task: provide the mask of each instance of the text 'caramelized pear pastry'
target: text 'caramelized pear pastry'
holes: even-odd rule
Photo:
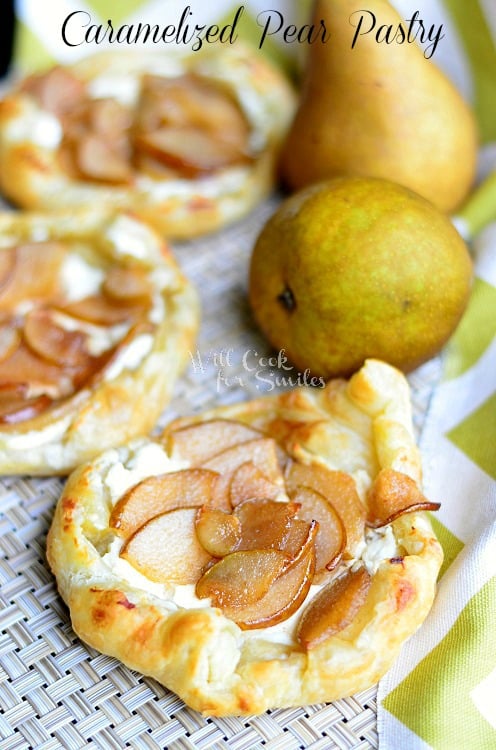
[[[59,501],[48,539],[48,559],[78,635],[86,642],[173,689],[187,704],[209,716],[259,713],[267,709],[333,700],[372,686],[387,670],[404,642],[423,622],[432,604],[442,553],[426,513],[440,507],[422,495],[420,459],[412,434],[408,387],[401,372],[377,360],[370,360],[349,380],[332,380],[322,389],[303,388],[173,421],[158,440],[137,440],[102,455],[73,472]]]
[[[17,473],[46,474],[67,473],[102,450],[149,431],[169,399],[174,380],[182,368],[187,352],[195,338],[198,317],[196,293],[181,273],[167,247],[155,232],[131,215],[101,216],[96,210],[45,215],[4,213],[0,217],[0,471],[5,474]]]
[[[294,109],[294,94],[282,73],[258,54],[240,43],[227,47],[216,45],[210,50],[185,58],[149,51],[96,54],[70,66],[60,66],[26,78],[0,102],[0,187],[6,196],[21,207],[50,209],[94,201],[111,209],[131,209],[167,237],[190,237],[211,231],[245,214],[268,193],[274,183],[274,163]]]

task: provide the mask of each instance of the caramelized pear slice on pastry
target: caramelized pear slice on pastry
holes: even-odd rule
[[[137,304],[150,303],[153,290],[153,286],[146,270],[138,267],[121,267],[115,266],[110,269],[106,275],[102,285],[102,291],[106,297],[123,304]]]
[[[238,548],[243,550],[258,549],[281,549],[288,536],[292,521],[298,513],[299,505],[293,502],[277,502],[270,500],[247,500],[236,507],[233,512],[240,522],[240,537]]]
[[[79,104],[81,98],[84,93],[84,83],[80,80],[67,69],[61,66],[56,66],[45,73],[34,74],[25,79],[20,86],[21,91],[32,96],[39,102],[43,109],[57,115],[62,115],[69,111]]]
[[[21,343],[21,336],[19,328],[14,319],[10,318],[0,322],[0,362],[9,359],[19,347]]]
[[[340,471],[331,470],[324,465],[306,464],[298,462],[294,462],[289,465],[287,474],[286,483],[291,492],[297,492],[300,487],[308,487],[323,496],[327,501],[338,513],[344,525],[346,538],[346,550],[349,555],[353,556],[354,548],[363,538],[365,519],[365,509],[358,496],[355,484],[349,475]]]
[[[302,520],[318,522],[318,532],[315,540],[316,556],[316,575],[326,570],[332,570],[339,563],[346,545],[346,533],[343,521],[332,505],[322,494],[308,487],[298,486],[291,496],[293,501],[299,505],[298,516]]]
[[[264,499],[275,500],[281,491],[281,485],[269,480],[253,461],[248,461],[240,465],[234,472],[230,484],[229,493],[230,501],[233,508],[246,500],[262,500]]]
[[[404,513],[410,513],[418,511],[435,511],[440,508],[440,504],[431,502],[425,497],[415,482],[411,478],[404,474],[391,469],[381,469],[367,495],[368,513],[367,522],[370,526],[377,527],[388,525]]]
[[[241,538],[241,523],[238,517],[221,509],[215,508],[210,505],[206,505],[201,507],[196,518],[196,532],[198,539],[205,550],[213,556],[217,558],[222,558],[235,551],[239,546]]]
[[[83,367],[91,357],[87,348],[88,334],[82,331],[76,330],[68,330],[57,324],[52,310],[42,307],[30,310],[25,317],[23,330],[24,334],[24,339],[30,349],[37,355],[56,365],[75,367]]]
[[[46,395],[42,395],[31,397],[28,394],[29,387],[27,383],[15,382],[17,383],[4,383],[0,385],[0,424],[16,424],[32,418],[44,411],[50,406],[52,399]]]
[[[262,597],[253,602],[246,601],[237,605],[223,605],[222,609],[225,615],[238,624],[243,630],[247,630],[271,627],[285,621],[295,613],[306,599],[311,586],[315,569],[315,551],[312,538],[312,531],[310,530],[305,544],[298,556],[291,564],[286,564]]]
[[[181,584],[195,583],[212,558],[199,543],[195,530],[196,509],[192,508],[180,508],[175,510],[168,511],[152,518],[139,527],[125,543],[120,555],[129,562],[151,581],[164,582],[173,582]]]
[[[81,137],[74,148],[74,163],[82,177],[93,181],[119,185],[129,183],[132,178],[132,169],[125,157],[120,153],[105,138],[89,133]]]
[[[261,433],[241,423],[232,420],[222,419],[213,419],[184,425],[179,424],[168,433],[169,450],[175,458],[188,460],[193,463],[202,463],[222,452],[241,443],[262,437]]]
[[[360,608],[364,606],[367,594],[371,585],[371,577],[365,568],[361,568],[354,572],[348,572],[342,577],[326,585],[316,596],[304,611],[298,625],[297,636],[300,643],[307,649],[313,649],[350,625]]]
[[[62,243],[55,241],[26,242],[21,235],[18,243],[12,247],[0,248],[0,256],[4,256],[2,264],[8,268],[0,288],[0,311],[5,312],[10,311],[18,305],[30,300],[37,300],[56,299],[61,292],[60,284],[62,263],[66,254]]]
[[[288,566],[288,558],[282,551],[274,549],[263,549],[238,550],[228,554],[206,571],[197,583],[195,590],[196,594],[200,599],[209,597],[214,605],[223,608],[238,607],[242,608],[260,600],[269,590],[274,582]]]
[[[148,477],[132,487],[119,500],[113,508],[109,521],[109,526],[125,537],[129,536],[147,521],[156,516],[168,511],[184,508],[200,507],[210,503],[214,487],[218,477],[217,473],[204,469],[194,468]]]

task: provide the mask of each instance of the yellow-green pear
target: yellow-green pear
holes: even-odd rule
[[[301,373],[308,368],[313,375],[324,378],[349,375],[360,367],[367,358],[381,359],[405,371],[411,370],[436,354],[454,331],[466,306],[471,285],[472,263],[466,245],[448,218],[428,201],[396,183],[375,178],[344,177],[307,186],[285,200],[265,225],[255,244],[250,265],[249,298],[256,321],[274,347],[285,352]]]
[[[283,150],[281,163],[282,177],[289,188],[296,189],[313,182],[344,174],[367,175],[389,179],[408,187],[431,201],[442,211],[451,212],[461,204],[473,183],[477,150],[477,130],[471,110],[458,91],[433,60],[446,31],[435,29],[424,19],[424,41],[421,45],[412,40],[420,35],[419,17],[410,29],[387,0],[316,0],[313,20],[318,29],[323,18],[327,32],[326,41],[316,40],[309,46],[300,104]]]

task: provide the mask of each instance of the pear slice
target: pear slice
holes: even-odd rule
[[[232,514],[221,510],[204,505],[198,512],[196,520],[196,531],[199,541],[206,551],[215,557],[221,558],[235,551],[239,544],[241,537],[241,524],[238,518]]]
[[[257,550],[235,551],[213,565],[202,577],[196,585],[196,595],[200,598],[210,597],[214,606],[221,607],[243,607],[261,599],[288,564],[288,557],[280,550]]]
[[[238,606],[226,605],[222,606],[223,613],[235,622],[242,630],[271,627],[287,619],[298,610],[304,601],[309,591],[315,570],[315,552],[311,536],[293,565],[288,566],[272,584],[266,593],[255,602]]]
[[[19,330],[12,319],[4,322],[0,323],[0,362],[12,356],[19,346],[21,342],[21,338]]]
[[[16,261],[16,253],[15,248],[6,248],[0,250],[0,292],[10,282],[13,277]]]
[[[226,449],[203,462],[202,466],[213,469],[224,475],[229,475],[229,488],[234,473],[243,463],[252,462],[267,479],[283,488],[284,482],[279,462],[278,448],[274,440],[264,437],[258,437]]]
[[[59,309],[68,315],[87,322],[98,325],[113,325],[130,321],[138,315],[143,309],[140,305],[130,304],[117,304],[106,297],[102,295],[96,294],[60,306]]]
[[[334,635],[345,629],[352,621],[365,602],[371,584],[372,578],[364,567],[354,572],[349,571],[342,577],[334,580],[319,591],[304,611],[300,620],[297,631],[297,638],[300,644],[307,650],[313,649]]]
[[[47,72],[30,76],[22,83],[22,90],[36,98],[42,108],[59,116],[78,105],[85,94],[85,84],[62,66],[56,66]]]
[[[22,342],[9,357],[0,362],[0,383],[24,383],[29,384],[31,394],[36,395],[43,393],[55,399],[71,395],[75,389],[73,381],[74,370],[65,371],[64,368],[39,357]]]
[[[65,257],[65,250],[63,244],[53,241],[25,243],[15,248],[15,266],[9,274],[5,284],[0,289],[0,310],[10,311],[23,301],[52,298],[61,292],[59,270]]]
[[[251,462],[272,482],[283,486],[283,478],[279,463],[278,450],[275,442],[270,438],[260,437],[228,448],[202,463],[203,467],[216,471],[222,475],[215,489],[216,504],[220,507],[221,503],[226,509],[230,509],[230,488],[232,479],[235,472],[243,463]]]
[[[132,170],[128,161],[111,143],[101,136],[91,133],[82,136],[77,142],[75,156],[76,164],[82,175],[93,180],[114,184],[129,183],[132,177]]]
[[[193,464],[201,464],[221,452],[233,446],[263,436],[260,432],[240,422],[224,419],[214,419],[202,422],[198,422],[173,430],[165,435],[168,442],[168,451],[174,458],[187,459]]]
[[[286,480],[286,487],[290,493],[296,491],[299,486],[309,487],[324,496],[337,512],[343,523],[346,534],[346,556],[353,556],[353,552],[363,539],[365,527],[365,510],[356,491],[354,480],[346,472],[332,470],[320,464],[305,464],[298,462],[294,462],[289,465]]]
[[[26,383],[4,383],[0,385],[0,423],[7,424],[16,424],[29,419],[33,418],[49,407],[52,402],[50,398],[45,395],[41,395],[31,398],[27,396],[29,388]]]
[[[163,125],[171,125],[182,128],[189,126],[193,126],[216,136],[218,140],[235,144],[242,153],[248,150],[249,126],[238,104],[217,85],[193,74],[187,74],[176,77],[168,77],[149,75],[143,76],[141,96],[137,114],[137,126],[142,131],[153,131]]]
[[[318,523],[315,521],[308,522],[295,517],[291,518],[287,534],[279,548],[293,560],[297,559],[301,554],[304,547],[308,540],[309,535],[315,540],[318,527]]]
[[[112,510],[109,520],[109,527],[115,529],[121,536],[128,537],[151,518],[165,512],[182,508],[198,508],[205,504],[210,502],[213,488],[219,476],[211,471],[203,469],[186,469],[148,477],[132,487],[117,501]]]
[[[334,508],[321,493],[307,487],[298,486],[291,496],[292,500],[301,506],[298,511],[298,517],[308,522],[316,520],[319,526],[315,541],[316,557],[316,575],[325,569],[330,570],[334,569],[341,559],[346,543],[346,533],[343,522]]]
[[[140,134],[135,138],[135,146],[137,150],[144,152],[168,167],[172,168],[188,179],[219,170],[239,161],[246,160],[246,156],[235,145],[217,138],[213,135],[191,126],[178,127],[172,126],[165,126],[153,131]]]
[[[390,523],[400,516],[406,513],[420,511],[434,511],[440,509],[440,503],[430,502],[422,493],[413,479],[407,475],[391,469],[381,469],[367,495],[368,510],[367,519],[368,525],[376,528]]]
[[[158,161],[148,154],[140,152],[133,153],[133,163],[134,169],[142,174],[157,180],[168,180],[177,179],[177,172],[173,169]]]
[[[132,124],[132,112],[116,99],[110,98],[100,98],[98,99],[91,99],[86,102],[86,117],[91,131],[101,136],[112,143],[119,142],[119,140]]]
[[[195,529],[196,508],[183,508],[163,513],[151,519],[137,529],[126,542],[119,555],[126,560],[142,574],[149,579],[156,582],[171,582],[179,584],[189,584],[197,581],[212,558],[199,543]]]
[[[134,304],[149,303],[152,289],[149,276],[145,269],[134,267],[127,268],[114,266],[107,273],[102,286],[103,293],[113,301],[119,303],[126,302],[130,302]]]
[[[24,323],[24,337],[27,344],[35,354],[46,360],[59,366],[78,367],[86,367],[91,357],[87,350],[87,335],[79,331],[67,330],[56,324],[53,317],[53,312],[47,309],[39,308],[34,308],[26,315]]]
[[[241,529],[238,549],[243,550],[280,548],[284,543],[289,533],[291,521],[299,510],[299,506],[292,502],[277,502],[269,500],[255,500],[253,501],[246,501],[235,508],[233,513],[239,520]]]
[[[233,508],[246,500],[259,500],[266,499],[273,500],[281,493],[282,487],[267,479],[252,461],[247,461],[234,471],[230,485],[230,500]]]

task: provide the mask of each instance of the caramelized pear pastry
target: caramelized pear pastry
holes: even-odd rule
[[[238,715],[260,713],[267,709],[334,700],[373,685],[390,666],[404,641],[420,626],[432,604],[442,553],[426,512],[438,508],[422,494],[419,455],[412,436],[408,385],[402,373],[381,362],[371,359],[349,381],[331,380],[324,389],[302,388],[172,422],[158,441],[139,440],[105,453],[73,472],[59,501],[48,537],[48,559],[78,635],[92,646],[171,688],[190,706],[206,715]]]
[[[183,58],[155,52],[102,52],[70,66],[59,66],[21,81],[0,103],[0,187],[8,198],[21,207],[50,209],[95,201],[113,208],[130,208],[168,237],[186,238],[213,230],[247,213],[273,187],[276,156],[294,109],[294,93],[280,71],[255,52],[239,43]]]
[[[101,451],[150,431],[166,403],[196,334],[198,314],[196,293],[178,268],[167,246],[156,232],[133,216],[123,213],[109,217],[95,211],[74,211],[65,213],[37,214],[0,213],[0,473],[64,474]]]

